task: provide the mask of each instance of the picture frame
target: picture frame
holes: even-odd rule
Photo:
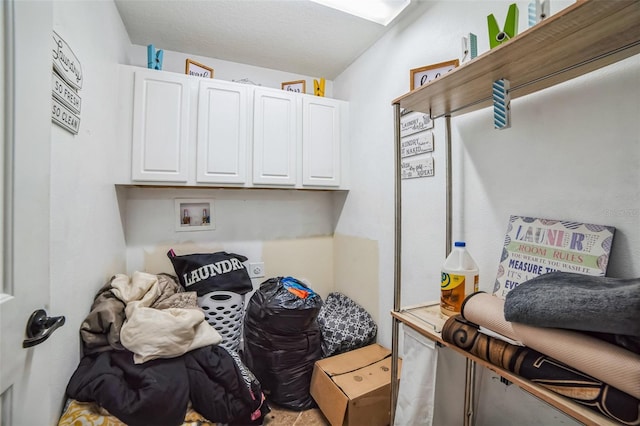
[[[185,67],[185,74],[195,76],[207,78],[214,78],[214,69],[206,66],[202,64],[191,59],[187,59]]]
[[[413,90],[427,83],[459,66],[459,59],[454,59],[456,60],[447,61],[417,68],[410,70],[410,90]]]
[[[304,80],[297,80],[299,81],[283,82],[281,85],[282,90],[294,92],[299,93],[306,93],[306,81]]]

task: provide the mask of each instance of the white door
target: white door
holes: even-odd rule
[[[304,186],[324,186],[335,187],[340,186],[341,182],[341,101],[319,97],[305,96],[303,100],[303,110],[302,169]]]
[[[48,2],[32,2],[5,0],[0,3],[1,14],[0,73],[1,88],[0,103],[2,160],[0,164],[2,180],[1,236],[2,272],[0,283],[0,424],[4,426],[30,426],[47,424],[51,404],[46,363],[54,337],[38,346],[28,349],[22,348],[27,320],[35,310],[46,308],[49,299],[49,172],[51,129],[52,5]]]
[[[298,101],[299,97],[290,92],[272,89],[256,88],[254,93],[253,178],[254,184],[263,184],[295,186],[297,178],[297,152],[299,113]]]
[[[132,145],[132,181],[187,182],[188,149],[189,137],[190,80],[187,76],[154,70],[136,70],[134,84],[133,136]]]
[[[196,178],[197,182],[210,183],[223,183],[242,184],[246,181],[248,134],[248,88],[244,85],[233,84],[212,80],[202,80],[199,85],[197,122],[197,155]]]

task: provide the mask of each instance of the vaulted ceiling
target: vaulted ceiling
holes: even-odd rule
[[[333,79],[382,36],[393,23],[387,27],[347,14],[334,10],[307,0],[114,0],[133,44],[142,45],[154,44],[158,48],[225,60],[305,75],[322,76],[328,79]],[[410,13],[416,0],[403,13]]]

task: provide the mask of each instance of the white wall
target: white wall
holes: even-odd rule
[[[192,55],[187,52],[179,52],[164,50],[162,70],[185,74],[186,59],[191,59],[214,69],[214,78],[229,81],[241,81],[245,79],[256,85],[280,89],[283,82],[305,80],[306,94],[313,94],[314,87],[313,80],[321,77],[297,74],[226,61],[221,59]],[[147,46],[133,45],[130,49],[131,62],[128,64],[147,68]],[[325,80],[325,97],[333,98],[333,81]],[[154,45],[157,51],[163,46]]]
[[[264,262],[265,277],[253,279],[254,288],[258,288],[263,281],[272,277],[291,275],[299,279],[306,279],[313,289],[324,298],[333,288],[333,266],[331,261],[327,264],[325,259],[332,259],[332,237],[337,219],[334,215],[333,204],[336,197],[341,197],[341,192],[325,191],[305,191],[270,189],[161,188],[121,187],[120,207],[124,218],[127,249],[127,273],[141,270],[153,273],[175,273],[166,255],[169,248],[173,248],[178,255],[193,253],[209,253],[219,251],[233,252],[248,257],[247,264],[254,262]],[[214,227],[209,230],[178,232],[175,228],[180,219],[173,200],[186,198],[212,200],[211,220]]]
[[[608,275],[620,277],[640,276],[640,124],[638,120],[640,109],[640,55],[623,62],[551,89],[512,102],[512,129],[499,131],[493,129],[491,109],[487,109],[453,119],[454,216],[453,239],[464,240],[480,267],[480,290],[492,291],[509,214],[519,214],[611,225],[617,228]],[[386,35],[334,80],[334,96],[350,100],[352,167],[352,188],[337,226],[337,232],[374,239],[379,242],[380,310],[383,315],[378,339],[385,345],[391,345],[391,320],[383,317],[393,308],[393,194],[394,172],[392,161],[394,140],[392,100],[409,91],[409,69],[459,58],[462,34],[470,31],[478,35],[479,54],[488,49],[486,15],[495,13],[499,22],[503,22],[508,4],[504,2],[449,1],[422,3],[416,12],[396,24]],[[439,299],[440,269],[445,257],[445,167],[444,122],[443,118],[435,123],[435,177],[403,181],[402,305],[407,305]],[[518,414],[518,422],[534,419],[549,408],[542,404],[521,402],[523,409]],[[508,418],[497,419],[489,404],[483,404],[485,410],[477,413],[478,424],[509,424]],[[460,398],[461,383],[444,389],[449,395],[443,401]],[[520,10],[520,31],[526,28],[527,2],[518,2]],[[446,368],[450,362],[463,369],[463,360],[442,356],[439,361]],[[552,2],[552,13],[572,2]],[[488,389],[488,400],[499,400],[501,396]],[[439,407],[447,410],[446,402]]]
[[[49,354],[52,397],[51,425],[60,414],[66,386],[71,375],[77,366],[80,354],[79,332],[80,324],[88,313],[97,290],[114,274],[125,271],[125,253],[124,234],[117,203],[112,170],[121,166],[119,146],[115,142],[118,123],[116,119],[118,74],[116,64],[128,62],[127,54],[130,43],[114,3],[109,1],[55,1],[53,9],[53,28],[70,46],[82,65],[84,84],[78,94],[82,98],[81,121],[78,135],[74,136],[55,125],[51,124],[51,257],[51,314],[66,315],[66,325],[56,332],[54,350]]]

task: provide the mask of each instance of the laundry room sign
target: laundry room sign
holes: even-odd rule
[[[401,178],[406,179],[426,177],[434,176],[434,161],[432,155],[424,158],[419,158],[413,159],[409,161],[402,161],[401,168]]]
[[[66,106],[61,103],[54,97],[52,100],[52,121],[56,124],[73,134],[77,134],[79,129],[80,121],[79,117],[72,113]]]
[[[67,43],[53,30],[52,41],[53,39],[53,48],[52,52],[53,58],[53,67],[67,82],[77,90],[82,89],[83,79],[82,68],[80,62]]]
[[[434,139],[432,131],[424,131],[401,139],[401,157],[403,158],[418,155],[425,153],[433,152],[434,147],[433,143]]]
[[[408,179],[434,176],[434,160],[431,154],[434,150],[434,136],[432,130],[434,126],[429,114],[413,112],[403,112],[400,120],[401,178]]]
[[[52,72],[52,92],[53,96],[76,114],[80,114],[81,104],[81,99],[77,92],[61,78],[56,72]]]
[[[401,126],[400,131],[403,138],[410,135],[430,129],[434,128],[434,124],[431,119],[429,114],[422,113],[416,112],[407,112],[402,115],[401,120]]]
[[[53,30],[52,39],[53,43],[52,54],[53,71],[52,74],[52,122],[58,125],[73,134],[77,134],[80,123],[81,99],[78,92],[82,87],[83,81],[82,68],[80,62],[67,43]]]

